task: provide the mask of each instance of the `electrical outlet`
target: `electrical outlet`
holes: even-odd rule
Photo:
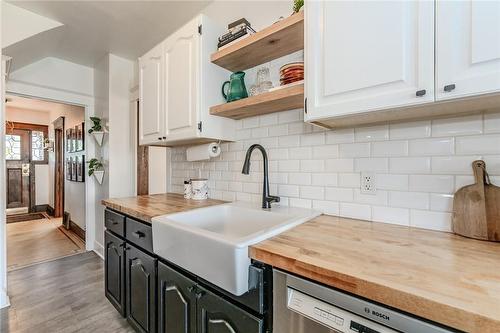
[[[368,194],[376,194],[376,177],[375,173],[371,172],[362,172],[361,175],[361,193]]]

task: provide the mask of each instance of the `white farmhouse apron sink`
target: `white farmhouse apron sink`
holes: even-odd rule
[[[238,202],[191,210],[180,213],[159,216],[152,219],[153,239],[153,252],[163,258],[238,296],[248,291],[248,276],[250,261],[248,254],[248,247],[285,231],[320,215],[320,213],[312,210],[277,206],[268,211],[248,204]]]

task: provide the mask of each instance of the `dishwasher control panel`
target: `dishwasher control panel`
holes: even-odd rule
[[[296,290],[289,287],[287,289],[287,307],[291,310],[309,318],[329,328],[334,332],[349,333],[398,333],[396,331],[367,319],[352,313]]]

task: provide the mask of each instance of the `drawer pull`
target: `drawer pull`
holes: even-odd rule
[[[141,238],[145,237],[145,234],[144,233],[140,231],[135,231],[137,232],[134,232],[131,234],[135,237],[140,239]]]
[[[422,90],[420,90],[416,92],[416,96],[419,97],[421,97],[425,95],[426,94],[426,90],[424,89]]]
[[[118,225],[119,223],[120,222],[112,221],[112,225]]]
[[[456,88],[455,84],[448,84],[450,85],[445,85],[443,89],[446,92],[450,92]]]

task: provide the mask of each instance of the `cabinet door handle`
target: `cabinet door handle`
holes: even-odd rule
[[[209,322],[213,324],[224,324],[229,331],[231,333],[236,333],[236,332],[232,326],[225,320],[221,319],[209,319]]]
[[[164,137],[161,138],[165,140],[166,138],[166,137],[165,135]]]
[[[162,140],[162,137],[159,137],[158,140]]]
[[[119,223],[120,222],[112,221],[112,225],[118,225]]]
[[[450,85],[445,85],[443,89],[446,92],[450,92],[456,88],[455,84],[448,84]]]
[[[140,231],[135,231],[137,232],[133,232],[132,235],[137,238],[141,238],[145,237],[145,234],[144,233]]]
[[[425,95],[426,94],[426,90],[424,88],[423,90],[419,90],[416,92],[416,96],[419,97],[421,97]]]

